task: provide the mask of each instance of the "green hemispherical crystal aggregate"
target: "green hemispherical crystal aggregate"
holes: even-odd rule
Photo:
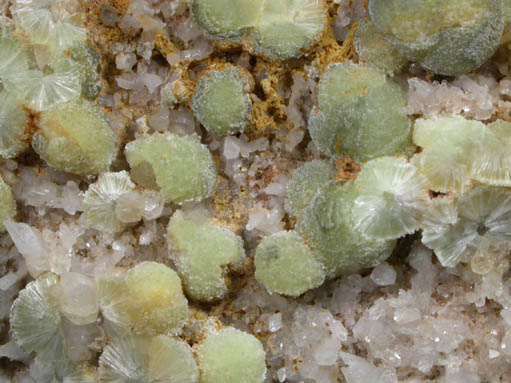
[[[398,49],[400,53],[412,61],[417,61],[426,69],[438,74],[447,75],[460,75],[478,68],[494,54],[498,46],[504,29],[504,19],[501,0],[369,0],[369,13],[374,24],[384,35],[387,40]]]
[[[217,173],[212,157],[207,147],[201,144],[197,136],[179,136],[168,133],[157,134],[143,136],[127,144],[124,152],[131,169],[131,176],[134,181],[148,188],[158,189],[167,202],[181,203],[187,201],[199,201],[210,196],[216,183]]]
[[[174,213],[169,223],[168,232],[168,240],[170,247],[171,256],[183,281],[185,291],[189,297],[202,301],[211,301],[223,298],[228,291],[228,287],[230,283],[229,272],[241,272],[245,261],[245,253],[242,239],[231,231],[215,224],[210,220],[197,217],[187,217],[179,210]]]
[[[262,383],[264,379],[266,370],[265,361],[265,353],[260,341],[252,335],[233,328],[227,328],[216,333],[210,334],[206,338],[198,347],[197,352],[199,367],[201,372],[200,379],[200,383]]]
[[[271,292],[294,297],[298,296],[311,289],[320,286],[323,282],[325,278],[325,271],[324,267],[316,257],[314,253],[299,234],[294,231],[287,231],[277,233],[264,238],[257,247],[254,262],[256,268],[255,275],[256,279],[266,287]]]
[[[366,161],[380,156],[400,154],[408,152],[411,144],[411,124],[406,114],[405,99],[402,91],[398,85],[390,80],[381,72],[372,68],[351,63],[331,64],[321,78],[318,89],[318,107],[313,109],[309,121],[309,131],[312,139],[321,152],[333,157],[338,157],[343,154],[347,154],[357,161]]]
[[[210,67],[206,72],[202,74],[197,83],[194,94],[191,100],[191,105],[195,116],[204,127],[208,131],[218,136],[224,136],[242,132],[251,120],[252,104],[249,94],[251,87],[249,75],[245,70],[239,67],[231,66],[228,66],[217,69]]]

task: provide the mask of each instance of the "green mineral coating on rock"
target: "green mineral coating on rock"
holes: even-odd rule
[[[359,59],[367,64],[376,68],[387,74],[392,75],[400,72],[407,63],[406,58],[402,57],[394,47],[388,42],[384,38],[383,34],[376,28],[372,22],[365,20],[360,23],[356,31],[354,42]]]
[[[16,203],[13,197],[12,192],[8,184],[6,184],[0,176],[0,232],[4,232],[6,230],[3,222],[12,220],[16,213]]]
[[[117,139],[108,124],[105,115],[98,106],[83,100],[58,105],[46,111],[42,112],[39,124],[39,130],[33,135],[32,146],[39,156],[51,166],[59,170],[80,175],[96,175],[108,169],[116,154]]]
[[[296,229],[306,240],[326,268],[328,279],[339,275],[378,265],[390,256],[396,244],[396,240],[384,240],[368,237],[355,227],[356,222],[353,211],[355,199],[359,196],[352,182],[344,184],[330,184],[320,190],[297,223]]]
[[[328,183],[336,175],[336,170],[334,166],[327,162],[322,160],[314,160],[306,163],[294,170],[292,177],[288,183],[286,197],[284,207],[287,213],[298,218],[309,205],[317,191]]]
[[[245,258],[242,239],[231,231],[225,228],[215,225],[212,221],[198,217],[185,217],[182,211],[178,210],[174,214],[169,222],[168,233],[168,240],[172,258],[183,281],[185,291],[189,297],[202,301],[211,301],[223,298],[228,291],[229,280],[228,271],[239,272],[243,269]]]
[[[325,278],[325,270],[323,265],[316,258],[315,254],[307,245],[302,237],[296,231],[284,231],[265,237],[257,247],[254,262],[256,268],[255,275],[256,279],[266,287],[271,292],[294,297],[298,296],[309,290],[320,286],[323,282]]]
[[[20,292],[11,309],[10,320],[11,330],[18,345],[24,350],[29,353],[34,352],[38,353],[38,360],[47,363],[51,363],[65,359],[65,346],[64,335],[61,326],[61,319],[56,299],[52,295],[52,290],[58,282],[57,276],[53,274],[46,274],[31,282]]]
[[[240,40],[248,31],[252,27],[257,23],[260,17],[263,0],[193,0],[191,8],[194,19],[210,38],[219,39],[235,40]]]
[[[424,68],[438,74],[447,75],[459,75],[470,72],[480,66],[493,55],[499,44],[504,26],[504,20],[501,0],[369,0],[369,14],[376,27],[384,34],[386,39],[397,48],[399,52],[410,60],[419,62]]]
[[[27,132],[28,120],[28,116],[26,111],[23,106],[23,101],[7,92],[5,89],[0,92],[0,156],[4,158],[13,158],[28,148],[29,144],[29,136]]]
[[[282,60],[302,56],[302,51],[312,45],[320,36],[326,23],[326,11],[322,3],[316,0],[265,0],[260,21],[254,29],[253,38],[256,50],[273,59]]]
[[[249,334],[233,328],[226,328],[217,333],[208,335],[205,340],[201,343],[197,349],[197,353],[200,371],[200,383],[262,383],[265,376],[265,354],[261,342],[256,338]]]
[[[207,130],[217,136],[224,136],[242,132],[252,119],[252,102],[249,94],[251,87],[249,75],[246,71],[239,67],[231,66],[227,66],[222,68],[209,67],[206,71],[199,79],[196,86],[194,94],[191,100],[191,106],[195,116],[204,127]]]
[[[406,102],[402,91],[398,85],[389,79],[381,72],[372,68],[351,63],[330,64],[320,81],[318,96],[318,107],[312,111],[308,129],[315,144],[324,153],[333,157],[338,157],[344,153],[348,154],[357,161],[364,161],[383,156],[408,152],[411,144],[411,124],[406,114]]]
[[[125,154],[131,168],[131,176],[134,181],[150,188],[158,188],[165,201],[179,203],[193,200],[199,201],[211,195],[216,182],[217,172],[208,148],[201,144],[197,136],[179,136],[168,133],[154,134],[140,137],[126,145]]]

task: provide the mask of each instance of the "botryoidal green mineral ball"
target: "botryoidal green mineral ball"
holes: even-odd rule
[[[227,328],[215,333],[208,335],[205,340],[201,343],[197,349],[197,353],[200,372],[200,383],[263,383],[266,371],[265,354],[261,342],[256,338],[249,334],[233,328]]]
[[[187,201],[199,201],[210,196],[216,183],[217,173],[211,154],[206,146],[202,145],[197,136],[179,136],[169,133],[156,134],[140,137],[126,145],[125,154],[131,168],[130,174],[134,181],[148,188],[158,189],[163,197],[168,202],[181,203]]]
[[[39,156],[51,166],[59,170],[80,175],[96,175],[108,169],[116,154],[117,138],[109,126],[105,115],[98,106],[84,100],[69,103],[61,104],[41,113],[41,117],[38,125],[40,129],[33,135],[32,146]]]
[[[284,231],[276,233],[264,238],[257,247],[254,262],[256,270],[255,275],[256,279],[262,284],[271,292],[294,297],[298,296],[309,290],[320,286],[323,282],[325,278],[325,267],[319,262],[314,253],[301,236],[296,231]]]
[[[377,29],[372,22],[364,19],[360,24],[356,31],[354,43],[360,61],[364,62],[368,65],[380,70],[389,75],[399,73],[407,63],[407,60],[398,53],[397,49],[392,46]]]
[[[304,164],[293,171],[292,176],[286,187],[287,191],[284,207],[287,213],[298,218],[311,202],[314,196],[319,189],[327,184],[336,175],[336,170],[334,166],[327,162],[322,160],[313,160]]]
[[[4,232],[6,230],[3,222],[12,220],[16,213],[16,203],[13,197],[12,192],[8,184],[6,184],[4,180],[0,176],[0,232]]]
[[[309,119],[309,131],[313,141],[322,152],[333,157],[338,157],[344,153],[349,155],[357,161],[364,161],[386,155],[393,155],[407,152],[411,144],[411,124],[406,114],[406,102],[401,88],[378,70],[368,67],[351,63],[330,64],[319,83],[318,94],[318,107],[314,108]]]
[[[469,261],[471,257],[480,254],[486,257],[507,254],[511,248],[511,239],[509,234],[511,230],[511,191],[506,188],[495,187],[479,185],[461,195],[458,199],[452,200],[446,197],[435,199],[426,213],[422,223],[422,242],[434,251],[441,264],[445,267],[454,267],[460,261]]]
[[[358,194],[353,182],[342,184],[329,184],[318,191],[311,204],[297,222],[296,230],[304,237],[326,269],[328,279],[343,274],[378,265],[390,256],[396,244],[396,240],[386,240],[369,237],[356,227],[357,218],[353,213],[355,202]]]
[[[171,256],[183,281],[185,291],[189,297],[202,301],[211,301],[223,298],[228,291],[229,279],[228,271],[240,273],[243,269],[245,257],[242,239],[231,231],[225,228],[216,225],[210,220],[200,216],[194,217],[186,217],[182,211],[178,210],[173,215],[169,223],[168,232],[168,239]]]
[[[249,94],[252,88],[250,74],[242,68],[229,65],[221,67],[209,67],[200,77],[197,83],[191,102],[191,106],[195,116],[207,131],[217,136],[224,136],[242,132],[252,119],[252,102]]]
[[[24,350],[29,353],[36,352],[39,361],[49,363],[53,363],[65,359],[65,345],[64,334],[61,325],[61,319],[56,298],[52,296],[52,290],[58,282],[57,276],[53,274],[46,274],[31,282],[20,292],[18,297],[12,305],[10,319],[10,326],[17,344]]]
[[[241,39],[252,28],[258,23],[261,16],[262,5],[264,0],[193,0],[191,8],[194,19],[210,38],[237,41]]]
[[[322,1],[314,0],[266,0],[262,9],[261,17],[256,25],[252,36],[256,51],[276,60],[283,60],[301,56],[307,48],[311,46],[320,36],[327,22],[326,13],[326,9]]]
[[[132,383],[136,382],[153,383],[198,383],[199,371],[191,350],[185,342],[162,335],[153,337],[147,336],[127,335],[115,338],[107,345],[99,359],[99,383]]]
[[[187,320],[189,315],[188,303],[183,293],[180,279],[175,271],[165,265],[154,262],[143,262],[128,271],[124,279],[103,277],[98,280],[98,293],[101,311],[105,318],[124,329],[130,330],[134,333],[152,335],[161,334],[174,335],[179,333]]]
[[[424,68],[438,74],[447,75],[459,75],[470,72],[480,66],[493,55],[499,45],[504,27],[504,20],[501,0],[369,0],[369,13],[374,24],[384,35],[387,40],[398,49],[401,54],[410,60],[419,62]]]

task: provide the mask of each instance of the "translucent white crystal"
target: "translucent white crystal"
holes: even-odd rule
[[[95,281],[84,275],[73,272],[62,273],[60,283],[59,300],[60,308],[63,314],[76,325],[83,325],[95,322],[98,312],[98,306]]]
[[[47,247],[42,238],[40,231],[24,223],[6,222],[5,225],[7,230],[18,250],[23,256],[25,259],[27,267],[31,276],[35,278],[50,269]]]
[[[386,286],[394,284],[396,280],[397,274],[393,267],[387,263],[382,263],[374,268],[370,276],[374,283],[380,286]]]

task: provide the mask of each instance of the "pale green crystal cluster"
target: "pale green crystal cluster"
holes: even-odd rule
[[[368,0],[368,17],[356,23],[343,44],[336,43],[330,30],[336,13],[354,2],[313,0],[201,0],[165,2],[156,13],[133,1],[115,18],[123,2],[100,3],[100,20],[124,31],[113,39],[129,39],[127,46],[115,42],[117,86],[109,81],[104,91],[98,74],[99,56],[88,37],[81,11],[66,0],[13,0],[0,20],[0,168],[0,231],[10,230],[1,247],[24,257],[33,280],[20,291],[11,308],[9,324],[13,339],[30,360],[31,370],[46,369],[52,372],[44,383],[261,383],[266,380],[266,349],[275,327],[260,327],[251,334],[230,326],[248,328],[250,312],[231,318],[231,298],[242,289],[262,285],[280,302],[300,305],[298,297],[332,279],[377,266],[370,278],[376,286],[388,286],[397,275],[387,261],[407,235],[432,250],[444,268],[470,262],[475,273],[486,274],[495,259],[508,256],[511,249],[511,124],[505,114],[482,121],[460,116],[416,116],[407,109],[405,78],[427,69],[426,79],[464,75],[483,66],[498,48],[510,15],[508,0]],[[36,176],[59,180],[23,191],[16,181],[33,159],[20,156],[31,149],[44,164]],[[335,365],[323,356],[327,348],[337,355],[344,345],[318,344],[311,367],[294,357],[300,368],[320,371],[328,382]],[[47,193],[77,204],[65,218],[54,213],[57,204],[37,204],[38,196]],[[168,34],[164,23],[150,23],[159,12],[180,27]],[[16,202],[25,203],[17,217],[29,223],[16,223]],[[343,339],[342,323],[328,329]],[[410,309],[410,324],[425,313]],[[111,37],[95,36],[104,50]],[[61,196],[75,189],[78,201]],[[268,359],[271,369],[285,361]],[[502,85],[499,93],[509,96],[511,92]],[[285,371],[276,375],[281,382],[287,379]],[[288,379],[304,382],[299,373]],[[355,342],[360,327],[351,329]],[[129,44],[140,35],[144,43]],[[94,2],[79,4],[94,10]],[[77,341],[84,332],[92,338]],[[89,14],[89,27],[97,21]],[[326,44],[315,48],[324,36]],[[312,304],[307,293],[302,301]],[[75,350],[83,341],[85,350]],[[379,378],[359,377],[372,382]]]

